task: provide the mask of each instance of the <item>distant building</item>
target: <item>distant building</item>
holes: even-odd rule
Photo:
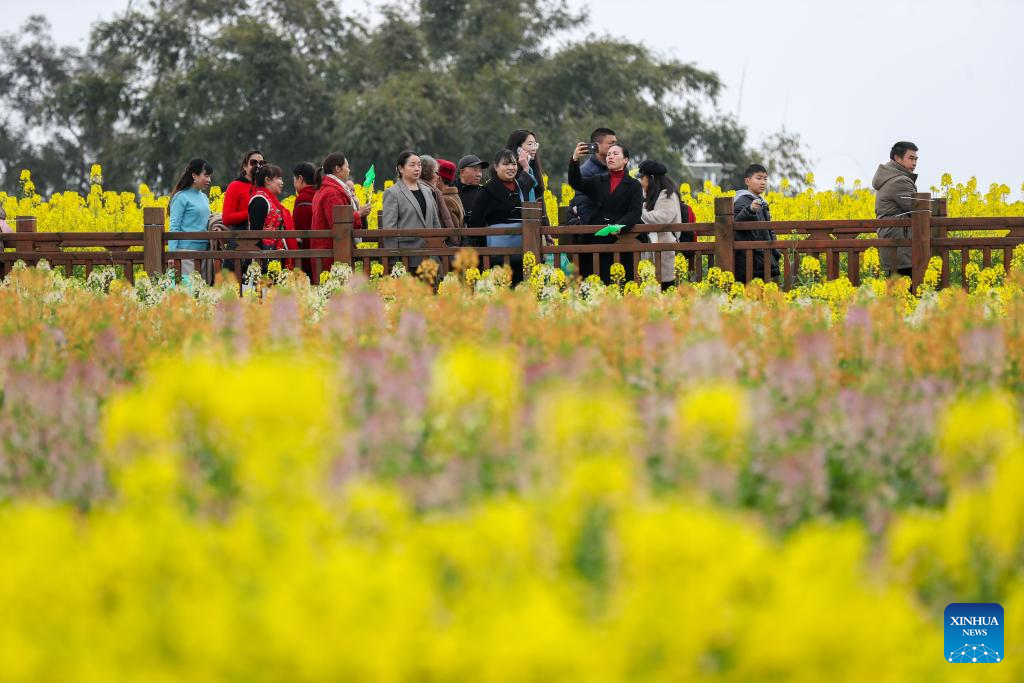
[[[730,163],[708,162],[683,162],[692,178],[702,186],[705,182],[710,182],[715,185],[721,186],[723,181],[731,176],[735,169],[735,165]]]

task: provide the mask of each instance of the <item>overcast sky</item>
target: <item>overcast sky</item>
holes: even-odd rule
[[[645,0],[631,3],[620,0],[570,0],[575,6],[590,6],[592,32],[607,33],[718,72],[727,87],[719,103],[721,110],[737,113],[755,142],[783,126],[802,135],[814,162],[819,187],[830,185],[836,176],[868,180],[895,140],[908,139],[920,145],[920,189],[936,184],[944,171],[963,181],[974,174],[986,189],[989,182],[1007,183],[1018,198],[1024,181],[1024,143],[1020,126],[1024,81],[1020,75],[1024,54],[1024,0],[777,0],[773,2],[746,0]],[[60,42],[84,42],[90,23],[124,8],[128,0],[49,0],[40,11],[26,2],[4,7],[5,31],[19,25],[31,12],[45,12]]]

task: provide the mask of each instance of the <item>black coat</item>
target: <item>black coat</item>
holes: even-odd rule
[[[466,227],[472,227],[472,213],[477,198],[483,189],[483,185],[464,185],[460,183],[457,186],[460,199],[465,211],[465,223]],[[485,238],[481,237],[464,237],[460,243],[464,246],[485,246]]]
[[[600,175],[589,178],[582,178],[579,162],[573,161],[569,164],[568,181],[575,191],[585,193],[592,203],[590,214],[583,218],[583,225],[609,225],[620,224],[625,226],[624,232],[634,225],[642,222],[643,192],[641,183],[626,173],[614,193],[610,190],[610,175]],[[612,243],[616,241],[616,236],[601,237],[583,236],[582,243]]]
[[[770,223],[771,219],[770,210],[767,204],[763,204],[762,208],[756,211],[751,209],[755,196],[748,192],[742,192],[737,194],[734,204],[734,217],[736,222],[749,222],[753,221]],[[779,254],[777,250],[757,250],[752,252],[753,256],[753,278],[764,278],[765,253],[769,254],[772,277],[777,277],[780,273],[778,259]],[[776,234],[767,224],[764,229],[736,231],[734,235],[734,241],[776,241]],[[734,251],[735,266],[734,273],[737,281],[746,282],[746,251]]]
[[[485,227],[502,223],[517,222],[522,220],[521,199],[519,192],[515,190],[510,190],[500,181],[496,178],[491,178],[476,195],[475,202],[472,209],[467,218],[467,227]]]

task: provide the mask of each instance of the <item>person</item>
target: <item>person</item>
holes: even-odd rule
[[[443,198],[440,190],[437,186],[437,176],[438,162],[432,156],[426,155],[421,155],[421,180],[429,185],[433,191],[434,197],[441,223],[441,227],[452,229],[455,227],[454,221]]]
[[[213,170],[211,165],[201,158],[196,158],[189,161],[173,190],[168,205],[168,211],[170,219],[169,232],[207,232],[210,215],[210,206],[209,199],[205,192],[211,185]],[[182,239],[169,241],[169,251],[209,251],[209,240]],[[191,259],[179,259],[180,276],[185,280],[195,270],[195,261]]]
[[[276,165],[266,164],[259,167],[253,175],[252,191],[248,206],[248,224],[250,230],[277,230],[286,231],[295,229],[291,213],[281,203],[279,198],[284,186],[283,170]],[[296,249],[297,245],[294,239],[278,238],[261,238],[257,244],[261,250],[287,249],[292,250]],[[293,267],[290,259],[285,262],[285,267]]]
[[[912,196],[917,191],[916,182],[918,175],[916,171],[919,149],[913,142],[901,141],[894,144],[890,151],[890,161],[879,166],[873,178],[872,185],[876,192],[875,202],[876,219],[907,217],[912,210]],[[878,250],[882,268],[891,275],[912,276],[912,247],[884,247]],[[878,238],[893,239],[910,239],[910,228],[887,227],[877,229]]]
[[[438,159],[438,170],[435,178],[436,186],[440,191],[456,228],[466,227],[466,213],[460,197],[458,188],[453,185],[456,173],[456,164],[446,159]]]
[[[745,170],[744,177],[745,190],[737,191],[734,202],[734,217],[736,222],[762,221],[771,222],[770,208],[762,195],[767,191],[768,179],[767,169],[759,164],[752,164]],[[759,249],[753,252],[753,278],[765,278],[765,255],[770,259],[770,271],[772,279],[777,278],[779,274],[778,251],[773,249],[769,250]],[[769,227],[750,231],[734,231],[734,241],[776,241],[775,232]],[[746,266],[747,262],[746,257],[748,252],[737,250],[734,254],[734,274],[737,282],[747,283]]]
[[[420,157],[411,151],[404,151],[399,157],[396,163],[397,181],[384,191],[383,199],[382,228],[436,228],[442,223],[432,186],[421,180],[422,167]],[[421,249],[426,247],[426,239],[419,237],[400,237],[396,238],[385,238],[383,242],[386,249]],[[413,256],[408,259],[409,269],[414,272],[422,261],[423,257]]]
[[[583,178],[579,159],[591,151],[589,143],[579,142],[574,151],[568,167],[568,182],[573,189],[588,195],[590,211],[581,217],[581,225],[624,225],[623,233],[641,221],[644,201],[642,187],[639,181],[629,176],[626,170],[630,156],[628,150],[617,142],[607,149],[604,162],[609,173]],[[603,280],[610,280],[611,267],[614,261],[612,253],[601,253],[599,273]],[[616,235],[603,236],[585,235],[578,242],[582,244],[613,244],[618,240]],[[583,255],[580,260],[580,275],[586,277],[594,272],[592,258],[588,255]],[[628,277],[633,275],[633,254],[621,254],[620,261],[625,268]]]
[[[258,150],[254,149],[245,153],[241,160],[239,176],[230,183],[224,193],[221,218],[226,230],[232,231],[239,230],[246,230],[248,226],[248,203],[251,194],[253,173],[265,163],[264,155]],[[234,239],[229,239],[223,244],[229,251],[237,248],[238,242]],[[224,260],[223,267],[230,270],[235,266],[233,260]]]
[[[476,154],[469,154],[464,156],[459,160],[457,169],[459,177],[457,186],[460,199],[466,213],[465,220],[468,227],[472,219],[471,215],[477,196],[482,189],[481,185],[483,170],[489,167],[489,163],[482,161]],[[486,245],[485,237],[465,237],[462,241],[463,246],[481,247]]]
[[[477,195],[475,204],[468,218],[467,227],[522,227],[522,207],[524,196],[521,186],[516,182],[518,176],[522,171],[519,158],[509,149],[499,151],[494,160],[491,178]],[[522,247],[522,235],[513,235],[491,236],[486,238],[486,247]],[[513,273],[513,284],[520,282],[524,276],[521,249],[520,253],[509,258],[509,263]],[[495,257],[494,262],[499,264],[505,257]]]
[[[265,164],[264,155],[258,150],[251,150],[243,156],[241,163],[241,171],[238,177],[229,184],[225,191],[222,212],[222,219],[229,230],[245,230],[248,220],[248,202],[250,197],[253,175],[257,169]]]
[[[607,174],[608,170],[606,163],[607,154],[611,146],[618,143],[617,135],[610,128],[600,127],[591,132],[589,148],[590,156],[582,165],[580,171],[582,178],[586,179]],[[592,202],[584,193],[576,196],[570,204],[569,224],[584,224],[583,220],[592,212]]]
[[[538,139],[534,132],[526,129],[518,129],[510,134],[506,143],[506,149],[510,150],[516,155],[520,170],[517,176],[517,181],[523,190],[523,199],[528,202],[543,201],[545,192],[543,167],[540,156]]]
[[[315,166],[309,162],[302,162],[293,167],[293,184],[296,194],[292,212],[294,225],[296,230],[312,230],[313,200],[316,190],[315,176],[316,172]],[[312,277],[311,263],[309,259],[301,259],[299,266],[308,276]],[[305,248],[309,243],[308,239],[300,239],[295,241],[300,249]]]
[[[667,175],[667,167],[662,163],[652,160],[646,160],[639,165],[638,173],[645,197],[642,212],[642,221],[646,224],[678,224],[683,222],[680,198],[676,184]],[[643,257],[651,259],[655,264],[660,264],[660,272],[656,273],[664,290],[675,281],[675,252],[669,251],[645,253]],[[676,243],[680,241],[678,233],[671,232],[647,233],[650,243]]]
[[[355,206],[354,197],[346,184],[351,174],[349,162],[342,152],[331,152],[324,160],[315,177],[316,191],[313,202],[312,230],[333,230],[333,217],[334,207],[344,205]],[[333,258],[329,257],[311,259],[312,265],[311,279],[314,284],[319,283],[322,272],[329,271],[333,264]],[[353,213],[353,229],[362,229],[364,225],[364,218],[371,208],[368,204]],[[311,239],[311,249],[333,249],[333,239],[329,237]]]
[[[1,204],[0,207],[0,233],[14,233],[13,229],[9,225],[6,220],[7,216],[6,211]]]

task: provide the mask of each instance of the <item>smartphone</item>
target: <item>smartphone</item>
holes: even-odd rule
[[[598,150],[598,143],[592,142],[588,144],[588,153],[592,155],[596,155]]]

